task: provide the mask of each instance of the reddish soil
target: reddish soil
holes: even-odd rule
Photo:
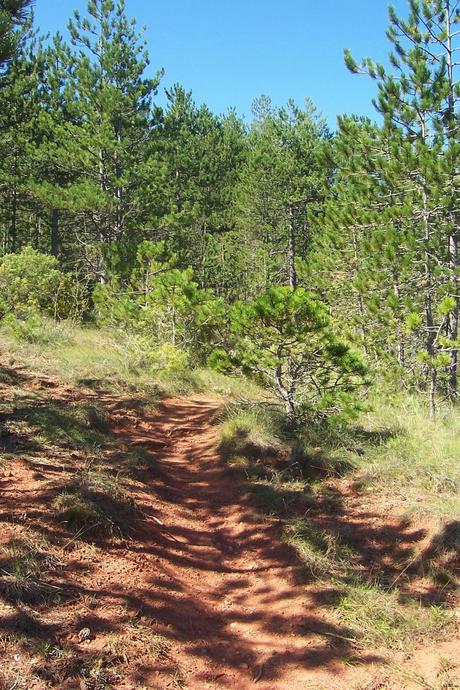
[[[65,405],[75,400],[96,400],[112,414],[112,444],[104,459],[115,475],[122,454],[137,448],[152,453],[158,460],[158,468],[142,479],[125,479],[126,486],[143,515],[123,538],[74,540],[65,525],[57,523],[51,507],[54,496],[85,459],[80,453],[44,452],[39,448],[18,449],[16,461],[8,465],[1,480],[2,520],[5,524],[0,544],[6,545],[19,524],[48,535],[61,560],[52,572],[50,582],[63,593],[57,605],[0,601],[0,656],[18,690],[53,687],[102,690],[106,688],[163,690],[182,687],[199,690],[217,688],[275,690],[341,690],[413,687],[410,681],[384,685],[385,653],[352,649],[345,631],[329,612],[330,591],[316,584],[306,585],[295,555],[281,542],[277,523],[258,518],[243,485],[216,454],[217,432],[212,422],[220,403],[202,397],[164,401],[154,413],[135,413],[127,400],[85,389],[64,388],[50,377],[30,381],[26,375],[20,384],[28,391],[49,389],[47,399]],[[371,532],[378,550],[378,533],[386,535],[382,549],[390,549],[394,522],[381,532],[374,522],[379,517],[354,497],[355,513],[347,517],[363,539]],[[442,655],[454,658],[460,649],[458,641],[416,651],[409,668],[433,674]],[[108,670],[99,682],[75,680],[87,660],[99,659],[94,668]],[[55,649],[66,649],[78,660],[74,674],[55,671],[63,661]],[[47,640],[52,647],[43,659],[29,641]],[[408,542],[414,541],[406,526]]]
[[[243,489],[215,454],[216,432],[209,422],[218,406],[214,401],[197,398],[188,401],[172,400],[164,402],[151,424],[144,423],[134,431],[119,430],[121,437],[137,444],[152,444],[168,473],[155,485],[154,502],[164,529],[154,528],[153,543],[142,547],[144,561],[136,588],[129,591],[156,622],[156,630],[179,645],[174,654],[184,672],[188,688],[253,688],[255,680],[262,690],[283,689],[304,690],[307,682],[325,680],[345,671],[341,659],[345,651],[339,643],[341,630],[327,622],[302,581],[298,566],[288,548],[280,543],[277,524],[255,520],[253,507]],[[162,668],[147,673],[147,687],[162,688]],[[360,659],[364,663],[377,663],[378,655],[367,655]]]

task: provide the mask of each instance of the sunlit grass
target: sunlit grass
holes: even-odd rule
[[[376,434],[380,430],[390,432],[386,440],[377,446],[366,447],[363,454],[354,456],[353,461],[359,470],[358,482],[363,489],[384,491],[389,493],[400,492],[404,494],[405,511],[410,514],[443,519],[458,517],[460,510],[460,414],[458,410],[446,410],[434,421],[429,421],[424,402],[414,396],[394,400],[391,404],[385,403],[376,405],[373,411],[366,414],[362,421],[363,429]]]

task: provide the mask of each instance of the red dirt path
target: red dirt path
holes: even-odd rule
[[[134,413],[126,400],[90,390],[63,388],[59,382],[45,377],[38,387],[51,391],[48,400],[65,406],[69,401],[97,401],[111,414],[113,449],[108,451],[106,467],[117,468],[117,456],[134,449],[150,451],[158,460],[158,469],[141,480],[127,478],[124,484],[142,513],[128,539],[70,540],[66,526],[57,524],[51,502],[83,459],[74,453],[46,457],[41,450],[30,449],[29,458],[19,458],[1,482],[5,527],[0,542],[7,543],[16,524],[47,534],[65,558],[51,580],[67,594],[61,605],[48,607],[0,602],[0,629],[6,634],[20,630],[73,652],[80,659],[108,659],[110,686],[119,690],[165,690],[182,687],[194,689],[327,690],[398,690],[421,686],[408,681],[380,682],[384,653],[356,651],[347,643],[347,631],[332,618],[328,602],[328,590],[316,582],[306,586],[294,554],[281,542],[277,523],[257,518],[243,484],[238,481],[217,453],[217,428],[211,423],[220,403],[198,396],[190,400],[165,400],[154,413]],[[23,647],[0,646],[0,657],[14,678],[31,678],[29,683],[16,686],[26,690],[93,688],[92,684],[80,685],[75,675],[56,682],[57,659],[52,655],[47,662],[24,653]],[[408,662],[410,671],[419,670],[433,679],[441,655],[455,659],[460,646],[456,639],[431,649],[417,649]],[[369,514],[349,504],[347,520],[363,518]],[[86,627],[92,632],[89,640],[79,640],[79,632]],[[36,389],[36,382],[24,378],[25,390]],[[55,674],[52,686],[45,680],[49,673]],[[361,523],[354,521],[358,535]],[[377,518],[384,524],[389,516]]]
[[[280,543],[277,525],[257,520],[245,492],[215,453],[216,431],[209,422],[217,408],[217,403],[200,397],[189,401],[171,400],[164,402],[150,425],[147,421],[135,430],[117,429],[124,441],[153,448],[167,472],[155,487],[157,515],[165,527],[160,528],[161,538],[143,548],[143,571],[134,594],[157,621],[156,629],[167,637],[180,642],[174,653],[189,688],[253,688],[255,680],[261,690],[305,690],[307,683],[327,681],[326,687],[346,688],[346,668],[341,660],[344,654],[340,630],[326,621],[312,595],[301,582],[295,560],[287,547]],[[160,672],[148,674],[147,687],[163,688]],[[380,661],[376,654],[361,658],[363,664]]]

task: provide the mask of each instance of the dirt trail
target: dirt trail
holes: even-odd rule
[[[260,690],[305,690],[309,683],[327,682],[327,688],[345,688],[344,648],[340,636],[341,631],[320,617],[318,603],[299,580],[299,573],[289,549],[280,542],[276,525],[256,519],[243,488],[216,454],[216,432],[211,423],[218,404],[202,397],[190,401],[170,400],[163,403],[158,413],[135,429],[117,429],[124,441],[155,451],[165,472],[155,487],[157,517],[164,525],[156,527],[156,542],[145,546],[142,573],[136,587],[138,599],[156,622],[156,629],[174,643],[174,654],[189,688],[253,688],[256,681]],[[155,688],[172,687],[162,683],[163,670],[153,665],[147,681]],[[361,658],[364,664],[378,662],[378,657]]]
[[[278,523],[257,518],[253,502],[217,453],[218,433],[213,421],[220,403],[197,395],[191,400],[165,400],[157,409],[147,413],[140,401],[83,385],[78,389],[66,386],[49,376],[36,377],[25,370],[9,372],[21,390],[21,407],[1,439],[5,449],[15,456],[0,474],[0,519],[4,527],[0,534],[0,567],[8,568],[9,545],[20,529],[49,538],[49,548],[57,548],[55,563],[46,572],[47,581],[61,593],[57,605],[41,600],[22,603],[11,597],[0,597],[0,678],[4,668],[19,690],[41,690],[51,687],[68,690],[113,688],[117,690],[221,689],[300,690],[346,690],[383,687],[398,690],[420,687],[420,681],[387,683],[380,678],[389,654],[358,649],[347,640],[348,630],[331,611],[331,602],[338,596],[333,583],[306,582],[294,554],[280,539]],[[120,506],[120,532],[71,536],[65,520],[56,520],[54,502],[72,482],[76,473],[89,471],[87,451],[43,444],[25,433],[21,420],[38,409],[51,412],[77,404],[96,404],[108,412],[111,422],[95,468],[105,473],[121,474],[123,491],[136,508],[125,513],[126,504]],[[358,496],[327,519],[344,522],[380,564],[392,549],[413,543],[414,535],[382,510],[372,511]],[[454,638],[431,649],[419,647],[409,659],[402,653],[390,659],[435,679],[440,657],[458,659],[458,640]],[[16,394],[8,379],[3,391],[6,400]],[[146,450],[151,460],[144,464]]]

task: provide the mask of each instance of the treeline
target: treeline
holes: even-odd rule
[[[90,0],[84,17],[77,12],[69,22],[69,41],[58,35],[45,41],[34,31],[32,19],[15,31],[16,50],[0,74],[0,244],[5,256],[29,247],[55,257],[61,270],[80,287],[72,294],[87,295],[89,305],[80,311],[123,329],[157,347],[173,347],[175,354],[230,370],[237,367],[274,386],[293,419],[299,406],[336,412],[368,380],[360,351],[374,376],[391,376],[398,384],[427,391],[432,415],[438,398],[456,399],[458,360],[459,97],[460,2],[453,0],[411,0],[404,21],[391,10],[388,37],[392,45],[389,70],[367,59],[359,66],[347,52],[346,63],[351,71],[368,73],[377,83],[376,107],[382,115],[379,125],[360,117],[340,117],[337,132],[331,133],[311,102],[277,108],[264,96],[255,101],[250,127],[232,111],[220,116],[194,103],[192,94],[178,84],[167,91],[167,107],[159,107],[155,97],[161,84],[161,69],[152,78],[142,34],[128,17],[123,0]]]

